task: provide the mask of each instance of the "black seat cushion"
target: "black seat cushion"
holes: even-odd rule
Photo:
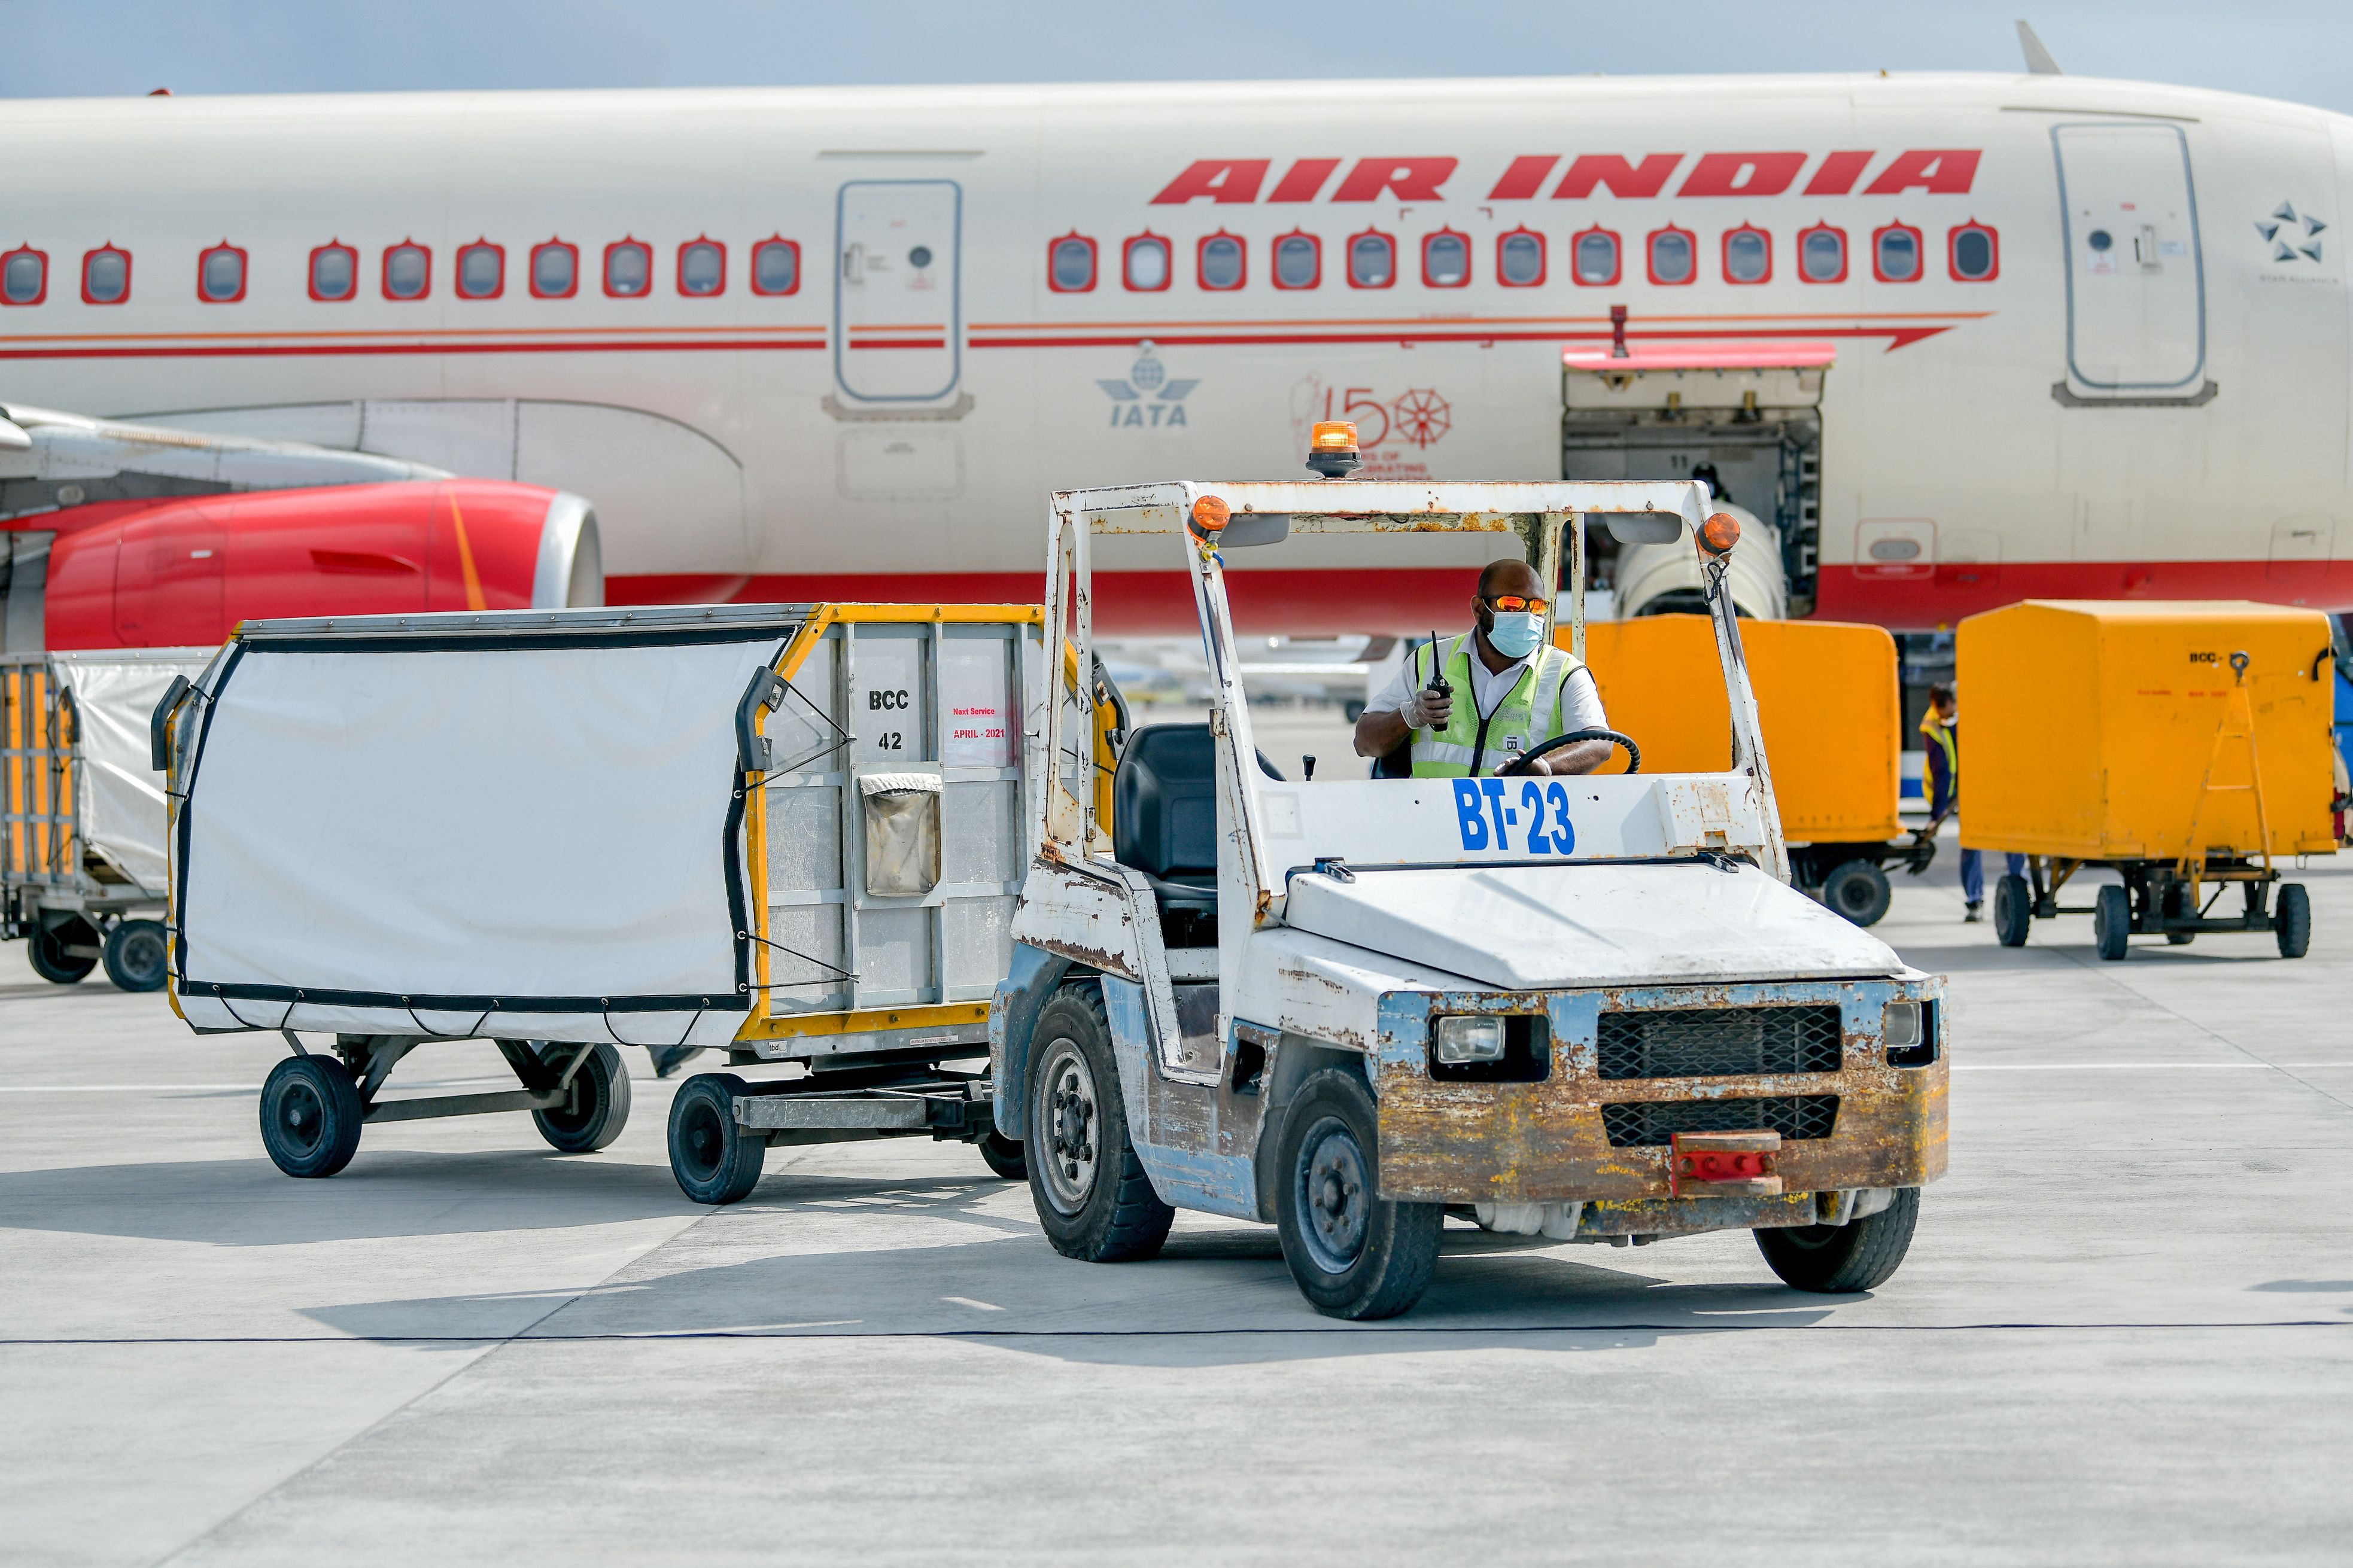
[[[1145,873],[1166,908],[1172,901],[1189,907],[1214,909],[1216,860],[1216,761],[1213,737],[1207,724],[1162,724],[1132,731],[1114,774],[1114,854],[1121,864]]]

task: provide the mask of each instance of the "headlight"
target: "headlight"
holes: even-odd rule
[[[1435,1031],[1435,1053],[1438,1062],[1451,1065],[1501,1061],[1505,1054],[1505,1024],[1501,1016],[1458,1016],[1439,1018]]]
[[[1883,1019],[1883,1044],[1889,1047],[1916,1046],[1922,1042],[1922,1009],[1917,1001],[1892,1001],[1885,1005]]]

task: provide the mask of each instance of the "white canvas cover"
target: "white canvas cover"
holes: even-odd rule
[[[712,1046],[733,1037],[751,1004],[736,711],[754,670],[773,665],[799,617],[773,607],[752,624],[623,628],[615,611],[474,616],[403,618],[427,636],[313,636],[250,628],[211,679],[210,702],[179,765],[187,796],[177,837],[180,1006],[195,1027],[275,1027]]]
[[[195,679],[218,650],[205,648],[59,652],[51,657],[60,684],[72,692],[76,708],[79,796],[77,811],[84,843],[132,879],[139,890],[160,901],[165,895],[167,862],[164,775],[152,768],[151,717],[174,676]]]

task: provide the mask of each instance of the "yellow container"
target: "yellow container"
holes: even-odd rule
[[[1961,840],[1966,847],[2089,860],[2177,859],[2187,852],[2194,816],[2208,851],[2261,854],[2253,792],[2211,793],[2199,803],[2233,680],[2232,652],[2250,655],[2247,677],[2272,855],[2333,852],[2330,629],[2323,613],[2241,602],[2028,602],[1963,619],[1957,632],[1957,694],[1962,700]],[[2215,764],[2215,784],[2248,783],[2246,746],[2228,742]]]
[[[1895,647],[1888,632],[1875,626],[1824,622],[1740,622],[1784,835],[1799,844],[1881,842],[1899,835],[1901,710]],[[1729,714],[1711,620],[1700,616],[1661,616],[1588,626],[1587,657],[1612,726],[1641,746],[1646,772],[1722,772],[1730,763]]]

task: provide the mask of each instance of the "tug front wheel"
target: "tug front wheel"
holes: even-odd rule
[[[1131,1142],[1113,1050],[1099,990],[1090,986],[1062,991],[1045,1005],[1037,1019],[1026,1117],[1025,1152],[1029,1180],[1041,1226],[1057,1252],[1086,1262],[1112,1262],[1146,1259],[1161,1250],[1176,1211],[1159,1198]]]
[[[1893,1276],[1905,1257],[1917,1222],[1920,1191],[1916,1188],[1898,1189],[1886,1209],[1840,1226],[1816,1226],[1756,1230],[1755,1236],[1761,1253],[1776,1275],[1792,1288],[1814,1293],[1851,1293],[1873,1289]]]
[[[1421,1298],[1433,1274],[1444,1212],[1443,1205],[1387,1202],[1378,1198],[1377,1106],[1361,1076],[1338,1068],[1325,1068],[1308,1078],[1286,1119],[1282,1147],[1277,1207],[1278,1234],[1285,1259],[1303,1294],[1320,1313],[1352,1320],[1388,1318],[1406,1312]]]

